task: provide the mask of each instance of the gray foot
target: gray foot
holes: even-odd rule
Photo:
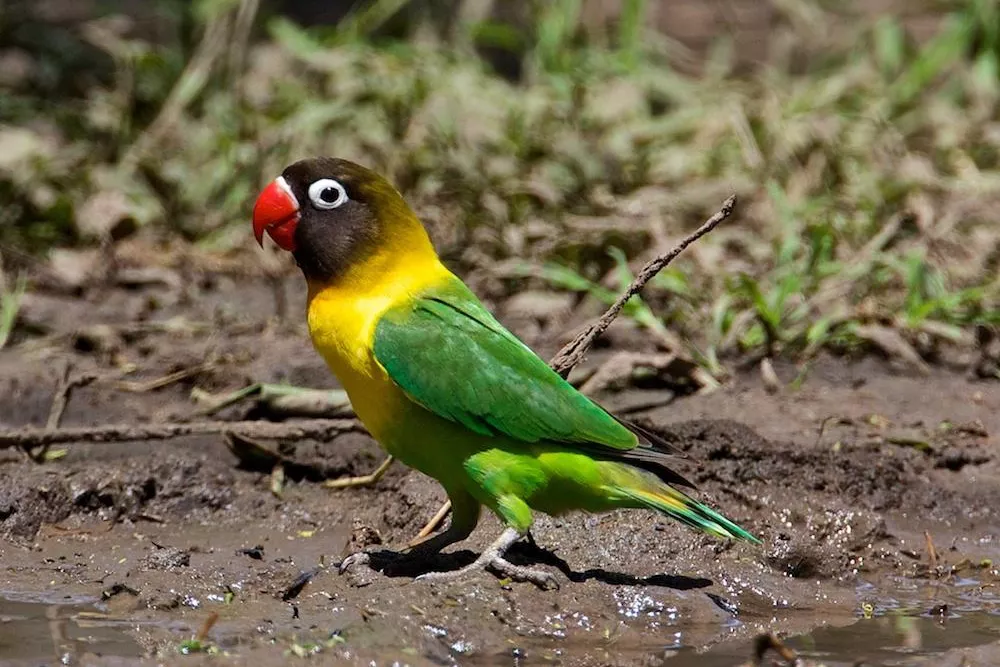
[[[522,536],[513,528],[507,528],[501,536],[491,545],[471,564],[460,569],[444,572],[431,572],[418,576],[415,580],[422,581],[439,582],[459,579],[468,575],[488,570],[510,579],[532,583],[544,590],[559,589],[558,580],[551,572],[515,565],[503,557],[509,547]]]

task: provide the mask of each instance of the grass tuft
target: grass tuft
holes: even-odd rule
[[[974,327],[1000,322],[1000,228],[994,218],[1000,198],[1000,13],[990,0],[954,2],[933,36],[918,44],[893,16],[858,24],[811,1],[784,3],[785,36],[772,61],[751,74],[740,74],[724,44],[713,50],[701,77],[683,75],[677,50],[645,27],[650,2],[626,0],[612,32],[588,29],[580,0],[537,3],[527,28],[481,16],[447,35],[417,39],[389,36],[412,5],[404,0],[381,0],[355,12],[337,29],[306,30],[279,16],[257,16],[264,40],[251,44],[240,29],[253,2],[201,2],[179,24],[192,26],[187,46],[91,34],[89,48],[110,63],[110,73],[35,123],[49,93],[26,83],[0,103],[0,190],[13,202],[0,211],[0,242],[36,251],[55,243],[95,243],[83,221],[108,191],[123,193],[127,215],[144,235],[174,235],[215,251],[249,246],[248,212],[258,188],[294,158],[329,153],[357,160],[389,175],[428,222],[447,260],[464,272],[517,260],[522,268],[503,280],[508,291],[543,285],[607,303],[637,264],[702,220],[731,191],[740,195],[740,217],[695,246],[633,302],[625,313],[659,338],[682,337],[709,371],[721,372],[725,358],[748,353],[808,358],[821,350],[864,349],[859,326],[891,327],[927,356],[948,345],[967,345]],[[520,77],[500,76],[489,61],[470,55],[476,47],[504,51],[520,62]]]

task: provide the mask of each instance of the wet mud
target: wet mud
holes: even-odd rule
[[[334,492],[311,476],[290,474],[277,487],[273,474],[238,461],[220,436],[52,446],[40,464],[17,448],[0,451],[0,657],[5,664],[282,664],[299,655],[317,664],[736,665],[750,659],[756,634],[778,632],[802,657],[830,664],[985,664],[1000,638],[1000,519],[1000,385],[969,379],[961,369],[937,367],[922,376],[879,360],[824,357],[813,362],[802,384],[771,394],[755,372],[739,373],[715,393],[681,396],[630,415],[692,455],[682,471],[699,485],[698,495],[762,538],[763,546],[724,543],[640,510],[537,519],[532,544],[517,544],[511,560],[553,570],[562,585],[553,592],[483,574],[449,583],[414,582],[406,568],[355,568],[342,576],[334,565],[355,546],[357,529],[390,548],[404,545],[436,511],[444,497],[434,481],[396,464],[376,486]],[[0,352],[0,427],[44,426],[64,371],[97,377],[72,393],[61,425],[138,424],[199,419],[191,390],[218,393],[265,381],[324,388],[336,386],[305,337],[297,282],[288,281],[288,318],[274,319],[274,290],[264,282],[218,275],[194,298],[175,297],[154,287],[110,288],[99,294],[31,293],[25,315],[38,326],[18,329],[13,346]],[[282,455],[328,477],[369,473],[383,457],[364,433],[346,433],[329,442],[302,441],[271,443]],[[501,528],[488,516],[470,539],[428,563],[435,570],[467,565]],[[652,350],[639,331],[616,322],[607,347],[593,351],[580,373],[596,367],[621,345]],[[596,396],[610,407],[633,406],[667,389],[623,387]],[[225,419],[259,418],[255,409],[241,403],[219,413]],[[527,338],[544,358],[563,341]],[[803,369],[788,364],[775,369],[789,383]],[[180,379],[155,387],[149,382],[180,372]]]

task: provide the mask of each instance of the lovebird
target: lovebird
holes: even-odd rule
[[[511,564],[503,554],[532,527],[534,511],[557,516],[576,509],[594,513],[625,507],[653,510],[719,538],[758,541],[753,535],[676,487],[693,485],[668,466],[679,452],[656,435],[615,416],[576,389],[498,322],[470,289],[441,262],[420,220],[393,186],[377,172],[343,159],[323,157],[292,163],[260,193],[253,210],[252,225],[258,244],[267,233],[280,248],[292,253],[306,280],[308,329],[315,348],[346,391],[360,421],[389,454],[440,482],[452,503],[452,518],[448,528],[413,548],[419,555],[434,553],[471,535],[485,505],[506,527],[501,536],[470,566],[448,572],[428,572],[420,578],[444,579],[488,568],[502,575],[546,587],[558,585],[551,573]]]

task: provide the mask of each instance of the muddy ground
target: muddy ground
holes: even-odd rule
[[[749,657],[753,636],[765,630],[791,635],[853,624],[851,632],[816,631],[797,646],[841,665],[876,655],[892,642],[908,648],[897,656],[920,662],[922,650],[987,644],[928,658],[930,664],[988,664],[1000,623],[1000,520],[1000,384],[970,380],[961,367],[932,369],[926,377],[879,359],[820,358],[800,386],[769,394],[754,369],[742,372],[713,394],[686,396],[631,416],[665,435],[700,462],[686,467],[705,499],[763,539],[763,547],[721,543],[647,512],[625,511],[599,516],[539,517],[533,535],[538,546],[516,546],[512,559],[557,571],[562,587],[552,592],[483,574],[455,583],[414,583],[406,570],[335,572],[357,526],[373,528],[387,546],[403,544],[419,530],[444,499],[434,481],[396,465],[374,488],[332,492],[314,481],[288,479],[279,498],[266,471],[242,468],[219,436],[113,444],[74,444],[49,450],[55,459],[39,465],[14,448],[0,451],[0,598],[0,652],[5,664],[75,664],[192,663],[284,664],[289,655],[312,653],[314,663],[441,664],[732,665]],[[63,427],[196,419],[191,389],[222,392],[257,381],[336,386],[305,337],[299,277],[288,277],[287,320],[275,319],[274,291],[264,280],[205,274],[186,288],[148,276],[85,289],[38,290],[28,295],[14,342],[0,354],[0,427],[44,426],[66,363],[71,377],[93,372],[99,379],[74,391],[61,423]],[[281,442],[285,454],[329,476],[368,473],[382,458],[375,444],[363,433],[348,433],[331,442]],[[499,304],[500,316],[546,357],[556,350],[580,322],[564,321],[559,332],[547,331]],[[430,563],[439,570],[466,564],[500,530],[490,516],[469,541]],[[618,348],[651,349],[641,332],[621,321],[583,366],[593,368]],[[601,394],[611,408],[666,402],[670,390],[649,386]],[[216,364],[156,390],[115,383],[156,379],[208,360]],[[206,635],[212,652],[181,657],[182,646],[215,612],[219,619]],[[899,614],[918,618],[918,625],[863,639]],[[281,599],[301,573],[323,566],[292,600]],[[219,415],[230,420],[261,416],[242,404]],[[781,380],[792,381],[802,369],[778,365]],[[936,544],[937,566],[929,558],[925,530]]]

